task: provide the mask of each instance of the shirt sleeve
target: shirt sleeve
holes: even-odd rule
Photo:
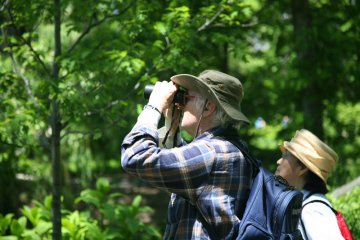
[[[302,219],[306,232],[306,234],[309,240],[316,239],[340,240],[344,239],[341,234],[340,230],[338,226],[336,216],[329,207],[322,203],[315,202],[307,205],[303,208],[302,215]]]
[[[121,162],[123,169],[131,175],[135,175],[143,179],[149,183],[168,192],[175,193],[191,201],[196,201],[197,196],[202,192],[202,188],[211,171],[216,155],[214,147],[207,140],[199,140],[181,147],[169,149],[159,148],[159,137],[157,129],[157,124],[152,124],[147,121],[139,121],[125,138],[122,144],[122,151]],[[138,119],[144,119],[143,113],[141,113]]]

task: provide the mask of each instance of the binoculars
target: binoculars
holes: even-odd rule
[[[175,94],[172,102],[176,105],[185,106],[186,101],[185,98],[186,90],[182,89],[178,89]],[[148,100],[154,88],[154,85],[146,85],[144,89],[144,98]]]

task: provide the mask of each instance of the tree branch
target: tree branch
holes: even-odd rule
[[[12,63],[13,71],[24,81],[27,92],[34,104],[39,110],[40,108],[40,106],[33,94],[30,86],[30,82],[27,78],[20,70],[18,66],[19,66],[11,50],[10,49],[9,53]],[[7,36],[6,32],[2,26],[1,30],[2,34],[4,37],[4,42],[6,46],[7,44]]]
[[[343,195],[344,195],[352,190],[353,190],[353,188],[360,186],[360,176],[350,182],[343,185],[333,190],[331,194],[333,197],[338,198]]]
[[[216,18],[225,10],[221,7],[216,13],[210,20],[208,19],[207,18],[205,22],[200,28],[199,27],[197,31],[199,32],[204,30],[208,28],[216,19]]]
[[[98,21],[94,22],[93,21],[95,14],[95,13],[92,14],[89,20],[89,22],[87,26],[84,30],[71,46],[67,51],[67,54],[70,54],[74,49],[87,34],[95,27],[104,23],[107,19],[117,17],[123,14],[135,4],[136,0],[134,0],[126,7],[121,11],[117,13],[110,15],[106,15],[105,17]]]
[[[12,24],[16,31],[16,36],[20,38],[20,40],[28,46],[30,50],[34,55],[35,57],[42,67],[47,75],[51,76],[50,70],[47,68],[45,64],[42,60],[40,56],[40,54],[38,54],[36,50],[32,47],[31,42],[30,42],[23,37],[19,34],[19,30],[16,25],[15,22],[15,21],[11,12],[10,9],[6,9],[8,10],[8,14],[10,18],[10,20]]]
[[[32,101],[33,101],[35,106],[40,110],[40,106],[33,94],[31,89],[30,82],[26,76],[22,73],[18,67],[19,66],[15,58],[11,52],[10,55],[13,65],[13,70],[16,74],[20,76],[20,77],[24,82],[27,92],[27,93],[30,97]]]
[[[228,25],[217,23],[219,24],[212,24],[216,19],[224,10],[223,8],[220,8],[218,11],[210,20],[206,19],[205,23],[197,30],[199,32],[207,29],[216,27],[219,28],[233,28],[230,26],[226,26]],[[271,5],[273,4],[273,1],[267,1],[262,8],[253,14],[252,18],[256,18],[253,21],[241,24],[240,27],[245,28],[253,27],[254,26],[258,24],[258,21],[256,17],[259,15],[266,9]]]
[[[10,0],[6,0],[3,4],[0,9],[0,11],[3,11],[8,7],[6,6],[10,4]]]
[[[101,108],[101,110],[105,110],[109,109],[113,106],[116,105],[125,99],[126,99],[134,93],[140,86],[139,81],[138,83],[139,77],[136,81],[136,83],[128,93],[120,98],[113,101],[108,104],[103,108]],[[94,110],[96,111],[91,111],[84,114],[87,116],[89,116],[94,115],[100,113],[100,110]]]
[[[85,131],[69,130],[65,132],[61,137],[62,140],[65,136],[72,134],[80,134],[84,136],[89,135],[95,135],[97,131],[95,130]]]
[[[140,74],[140,77],[138,77],[135,84],[129,92],[124,96],[118,99],[111,102],[103,108],[102,109],[102,110],[106,110],[126,99],[130,96],[140,87],[139,80],[143,75],[144,75],[148,76],[152,74],[154,70],[161,60],[158,61],[158,62],[153,64],[146,73],[142,74]],[[97,114],[101,111],[99,110],[95,110],[97,111],[88,112],[84,115],[89,116],[96,114]],[[160,59],[162,59],[162,57],[164,53],[162,53]]]

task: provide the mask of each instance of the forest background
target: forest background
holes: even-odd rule
[[[144,104],[143,93],[144,86],[180,73],[198,74],[205,69],[217,69],[238,77],[246,90],[241,109],[253,123],[248,127],[240,130],[254,153],[269,170],[274,170],[276,161],[280,156],[278,145],[292,137],[297,129],[308,128],[334,148],[340,158],[335,170],[328,182],[330,191],[355,179],[360,175],[360,104],[359,100],[360,86],[360,4],[358,0],[287,0],[281,1],[259,0],[208,0],[204,1],[166,0],[1,0],[0,11],[0,233],[4,239],[137,239],[159,239],[163,230],[166,216],[167,195],[149,187],[144,183],[125,174],[120,167],[120,148],[123,137],[129,132]],[[331,198],[334,205],[343,211],[355,236],[360,238],[359,223],[360,219],[359,186],[344,196]]]

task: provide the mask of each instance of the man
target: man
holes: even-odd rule
[[[253,180],[254,167],[232,143],[224,139],[238,139],[237,130],[241,123],[249,124],[248,120],[240,110],[240,105],[243,95],[243,89],[240,81],[236,78],[221,72],[213,70],[206,70],[197,77],[187,74],[182,74],[171,77],[171,82],[157,82],[148,103],[138,118],[137,122],[131,131],[125,138],[122,145],[122,166],[126,171],[171,194],[168,210],[168,216],[164,239],[230,239],[237,235],[238,226],[243,213]],[[188,132],[194,139],[191,143],[187,144],[179,138],[179,127]],[[173,97],[180,88],[185,90],[184,103],[173,103]],[[157,126],[162,112],[165,116],[165,128],[158,131]],[[163,129],[166,133],[164,144],[169,147],[169,143],[177,147],[171,148],[162,148]]]

